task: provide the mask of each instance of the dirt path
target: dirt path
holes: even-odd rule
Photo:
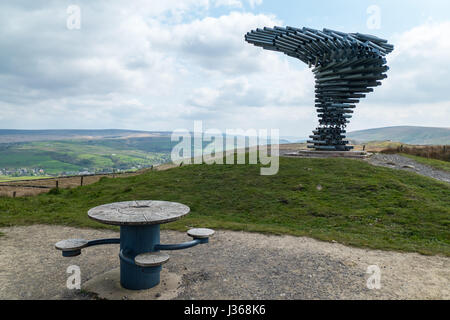
[[[303,237],[281,236],[269,236],[253,233],[218,231],[210,243],[185,250],[170,252],[171,260],[163,267],[182,276],[180,293],[175,299],[450,299],[450,258],[439,256],[424,256],[416,254],[369,250],[347,247],[337,243],[326,243]],[[82,282],[119,266],[117,245],[101,246],[85,249],[79,257],[63,258],[53,244],[62,239],[80,237],[91,239],[103,237],[118,237],[118,232],[55,226],[35,225],[26,227],[0,228],[6,235],[0,238],[0,299],[48,299],[54,297],[73,299],[90,299],[84,292],[66,290],[67,266],[78,265],[81,270]],[[377,265],[381,271],[381,290],[369,290],[366,285],[369,276],[366,272],[369,265]],[[172,231],[162,231],[161,243],[183,242],[189,239],[185,234]]]
[[[441,181],[450,182],[450,173],[440,170],[435,169],[426,165],[419,163],[409,158],[396,154],[374,154],[369,158],[365,160],[374,165],[387,167],[395,169],[405,170],[436,179]]]

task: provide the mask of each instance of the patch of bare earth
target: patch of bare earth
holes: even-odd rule
[[[253,233],[223,231],[219,230],[209,243],[184,250],[169,252],[171,259],[164,267],[170,272],[178,274],[182,278],[176,299],[450,299],[450,258],[441,256],[424,256],[413,253],[404,253],[354,248],[335,243],[320,242],[309,238],[288,236],[270,236]],[[57,241],[70,238],[81,238],[92,239],[119,236],[118,232],[55,226],[35,225],[0,229],[6,235],[0,238],[0,299],[91,299],[95,297],[84,291],[66,289],[67,269],[70,265],[80,266],[82,283],[119,266],[118,245],[107,245],[83,249],[82,255],[66,259],[53,247]],[[380,290],[367,289],[367,281],[370,275],[366,273],[369,265],[376,265],[381,269]],[[161,243],[183,242],[190,239],[185,234],[173,231],[162,231]]]

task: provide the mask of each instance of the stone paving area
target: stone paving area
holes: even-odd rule
[[[165,295],[162,285],[145,295],[146,299],[450,299],[450,258],[441,256],[424,256],[417,254],[352,248],[336,243],[323,242],[304,237],[282,236],[269,236],[261,234],[218,230],[208,245],[201,245],[185,250],[168,252],[171,260],[162,267],[182,280],[177,282],[176,295]],[[58,226],[34,225],[0,229],[6,235],[0,238],[0,299],[96,299],[95,295],[83,290],[70,290],[66,288],[66,280],[71,275],[66,272],[69,265],[78,265],[81,271],[82,288],[87,281],[110,272],[119,266],[118,245],[107,245],[83,249],[82,255],[65,259],[53,246],[59,240],[78,237],[88,239],[117,237],[119,232]],[[369,290],[366,285],[370,274],[365,273],[370,265],[377,265],[381,272],[381,290]],[[161,243],[183,242],[190,239],[186,234],[173,231],[161,231]]]

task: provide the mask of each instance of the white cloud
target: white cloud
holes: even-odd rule
[[[193,119],[203,119],[208,127],[227,128],[281,128],[281,135],[307,136],[318,123],[314,106],[314,81],[311,71],[298,60],[253,46],[243,41],[246,31],[265,26],[284,25],[276,16],[238,11],[230,12],[219,17],[211,17],[206,13],[218,2],[193,0],[179,1],[84,1],[80,0],[82,20],[81,29],[73,32],[65,28],[66,8],[60,1],[37,1],[30,5],[24,1],[0,5],[0,106],[0,126],[4,128],[120,128],[154,130],[170,130],[182,127],[191,128]],[[349,128],[355,128],[404,124],[420,124],[445,126],[444,122],[449,120],[449,71],[448,62],[450,22],[440,23],[428,23],[397,35],[390,40],[396,47],[394,52],[388,59],[391,69],[383,85],[367,96],[358,106]],[[240,9],[233,1],[223,2],[223,8]],[[255,7],[262,1],[239,2]]]
[[[372,127],[391,125],[417,125],[440,126],[448,127],[450,123],[450,80],[450,70],[448,62],[450,49],[450,39],[446,36],[450,31],[450,21],[438,23],[429,22],[393,36],[389,41],[395,45],[395,50],[388,58],[388,64],[390,68],[387,79],[383,80],[383,84],[372,93],[362,100],[356,111],[351,127],[353,127],[353,123],[365,124],[369,123]]]
[[[190,99],[191,104],[195,106],[202,107],[210,107],[216,104],[217,100],[221,95],[219,90],[214,89],[206,87],[202,87],[202,88],[195,89],[193,94]]]
[[[450,21],[446,22],[438,23],[429,22],[400,34],[393,36],[392,41],[395,45],[395,50],[388,58],[388,64],[391,68],[388,72],[388,79],[383,82],[383,101],[396,102],[400,104],[405,104],[444,101],[450,101],[450,97],[444,93],[450,91],[450,70],[448,62],[450,49],[450,38],[446,36],[450,31]]]
[[[243,8],[243,1],[239,0],[215,0],[213,4],[217,7],[223,6],[228,7],[239,8]],[[248,2],[249,6],[253,9],[257,6],[262,4],[263,1],[261,0],[243,0],[247,2]]]
[[[243,6],[242,2],[238,0],[216,0],[214,3],[216,7],[225,6],[229,7],[233,7],[242,8]]]
[[[268,55],[261,50],[256,51],[244,41],[244,34],[250,30],[263,25],[272,25],[280,23],[275,17],[260,14],[256,15],[249,13],[232,12],[217,18],[208,17],[187,23],[168,26],[154,19],[149,26],[149,34],[148,39],[152,48],[162,52],[173,54],[178,58],[180,62],[194,64],[208,71],[233,74],[238,73],[251,72],[261,69],[264,64],[264,56]]]

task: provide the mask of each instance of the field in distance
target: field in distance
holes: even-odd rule
[[[45,176],[68,175],[87,174],[138,170],[156,164],[167,162],[170,156],[171,145],[169,137],[144,137],[140,138],[110,139],[42,141],[7,143],[0,144],[0,176],[5,176],[13,178],[45,177]]]

